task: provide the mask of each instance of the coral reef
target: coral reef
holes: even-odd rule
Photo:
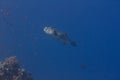
[[[32,75],[32,74],[26,71],[25,70],[24,68],[20,67],[20,65],[18,61],[15,56],[13,56],[8,58],[7,58],[3,61],[0,62],[0,80],[33,80]]]

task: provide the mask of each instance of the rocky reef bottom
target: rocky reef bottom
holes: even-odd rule
[[[9,57],[2,61],[0,61],[0,80],[33,80],[32,75],[31,73],[26,71],[25,69],[21,67],[18,61],[15,56],[11,56],[13,57]]]

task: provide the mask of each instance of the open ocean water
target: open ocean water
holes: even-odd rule
[[[120,80],[120,0],[0,0],[0,61],[7,57],[12,56],[17,56],[20,63],[25,69],[33,74],[34,80]],[[49,36],[44,33],[43,28],[46,26],[52,26],[68,34],[72,40],[76,41],[78,47],[73,47],[70,45],[64,45],[60,42]]]

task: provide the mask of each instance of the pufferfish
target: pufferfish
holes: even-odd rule
[[[55,38],[56,39],[63,42],[63,44],[71,44],[73,46],[77,46],[76,42],[72,41],[68,36],[67,34],[61,31],[60,31],[55,28],[51,27],[44,27],[43,31],[48,35]]]

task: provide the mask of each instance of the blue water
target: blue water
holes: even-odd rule
[[[0,0],[0,60],[2,60],[6,57],[15,56],[19,59],[20,63],[27,71],[32,72],[33,76],[35,80],[120,80],[120,23],[120,0]],[[72,39],[77,42],[78,46],[73,48],[71,45],[64,45],[60,42],[50,37],[43,32],[43,28],[46,26],[52,26],[58,29],[67,33],[70,37]]]

